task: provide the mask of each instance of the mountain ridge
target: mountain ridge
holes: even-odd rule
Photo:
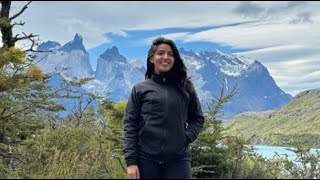
[[[226,83],[226,93],[230,93],[235,86],[239,85],[239,90],[235,97],[223,106],[223,111],[226,119],[231,118],[242,112],[258,110],[267,110],[279,108],[287,103],[292,97],[281,90],[276,84],[266,67],[256,60],[250,59],[236,55],[223,53],[217,50],[203,51],[195,52],[191,50],[187,51],[182,48],[180,50],[181,56],[184,60],[191,78],[194,84],[200,100],[203,104],[204,110],[214,97],[219,94],[224,83]],[[94,80],[83,86],[88,92],[95,93],[105,96],[109,96],[113,101],[117,101],[126,100],[133,85],[144,80],[146,70],[145,66],[141,66],[142,62],[138,59],[134,63],[126,60],[124,56],[120,54],[116,45],[106,49],[99,57],[96,72],[91,69],[88,55],[78,48],[72,49],[69,48],[70,52],[66,51],[61,51],[62,47],[72,44],[76,47],[83,47],[81,35],[76,34],[73,40],[48,55],[40,65],[46,73],[52,71],[57,67],[64,67],[72,70],[67,70],[69,75],[73,75],[78,78],[89,77],[93,77]],[[76,42],[81,45],[74,45]]]

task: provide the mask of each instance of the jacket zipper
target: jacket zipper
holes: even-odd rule
[[[165,125],[164,134],[164,135],[161,149],[163,153],[167,152],[165,150],[165,145],[167,133],[167,126],[166,128],[167,123],[165,121],[164,127]],[[163,79],[162,78],[164,84],[165,94],[165,100],[167,115],[168,113],[168,104],[167,89],[167,84],[164,83],[166,83],[166,79],[164,76]]]

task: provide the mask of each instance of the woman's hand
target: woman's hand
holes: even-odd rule
[[[140,179],[139,169],[137,165],[131,165],[127,167],[128,180],[129,179]]]

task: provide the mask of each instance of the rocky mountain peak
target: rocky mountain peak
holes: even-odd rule
[[[73,40],[69,42],[59,49],[59,51],[72,52],[70,51],[76,50],[80,50],[87,54],[88,54],[83,44],[83,40],[82,36],[77,33],[75,34],[77,35],[75,35]]]
[[[101,56],[100,54],[100,58],[102,58],[108,61],[121,62],[125,63],[127,62],[124,56],[122,56],[119,52],[117,47],[116,46],[112,46],[112,47],[107,49]]]

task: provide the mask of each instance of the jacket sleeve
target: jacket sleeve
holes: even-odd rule
[[[188,125],[186,130],[186,134],[187,144],[189,144],[193,142],[197,137],[201,130],[202,130],[204,122],[204,119],[201,107],[197,94],[195,93],[190,99],[188,109]]]
[[[139,99],[136,91],[136,87],[133,87],[133,88],[129,97],[126,109],[123,120],[124,122],[124,126],[122,138],[123,138],[124,146],[124,150],[123,150],[127,166],[132,165],[137,165],[137,153],[138,133],[139,128],[140,108],[141,110]]]

